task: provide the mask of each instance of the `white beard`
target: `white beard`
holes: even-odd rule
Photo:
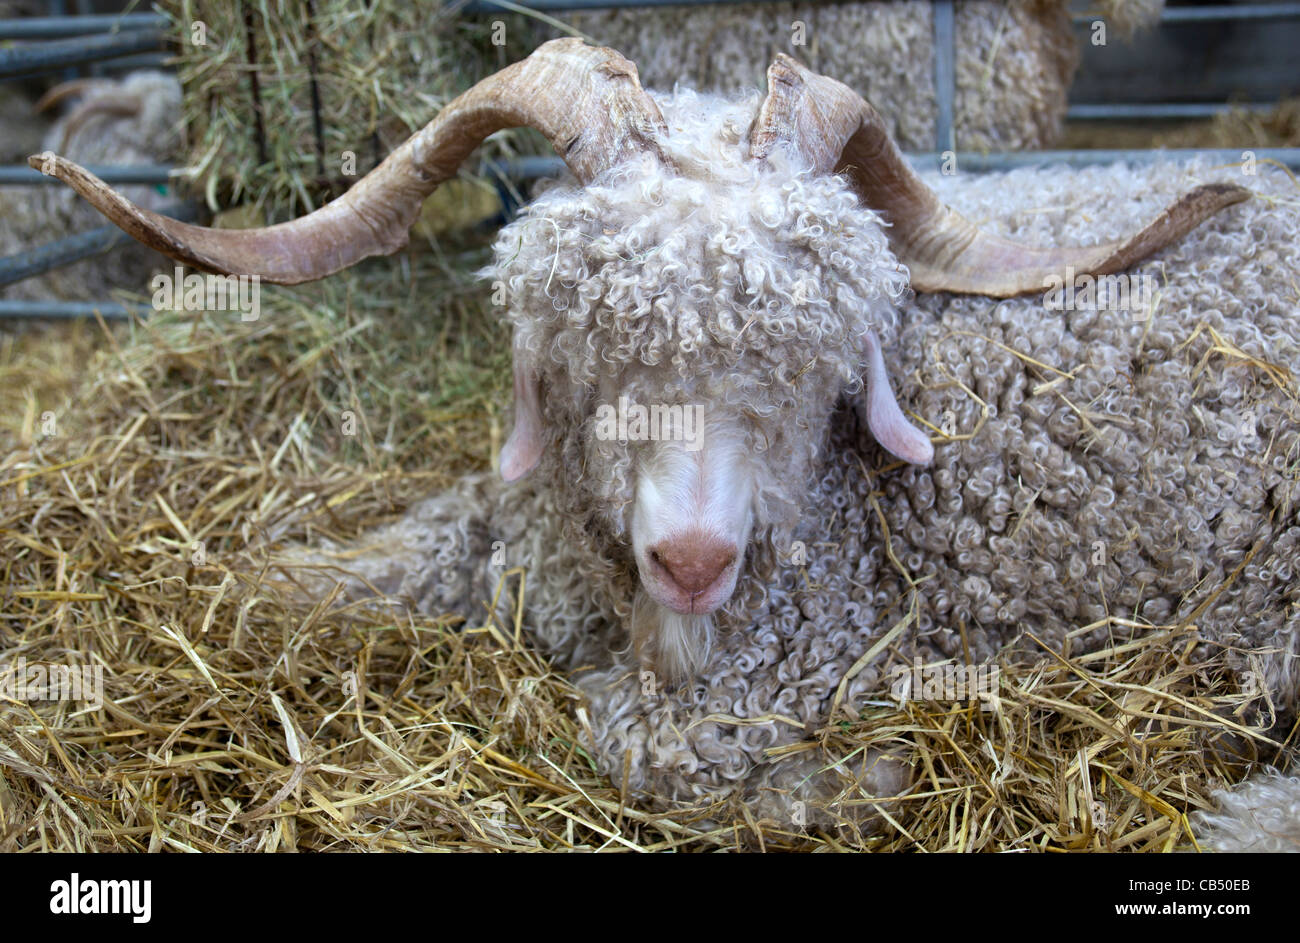
[[[668,685],[689,680],[703,669],[711,653],[715,624],[713,614],[692,615],[676,613],[653,600],[643,590],[638,592],[633,608],[631,620],[631,636],[632,646],[639,661],[665,675],[660,680]]]

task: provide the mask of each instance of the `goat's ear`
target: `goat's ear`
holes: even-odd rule
[[[892,454],[912,464],[927,465],[933,460],[933,447],[927,435],[909,423],[901,411],[890,385],[879,341],[874,332],[868,332],[865,343],[868,365],[865,418],[872,433],[880,444]]]
[[[539,462],[544,445],[543,422],[540,405],[540,385],[536,374],[521,362],[521,358],[516,354],[513,372],[514,400],[514,426],[501,452],[500,473],[506,482],[513,482],[527,475]]]

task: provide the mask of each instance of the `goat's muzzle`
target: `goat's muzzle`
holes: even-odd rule
[[[648,586],[661,603],[679,614],[705,614],[717,608],[730,597],[735,581],[735,570],[740,554],[735,544],[702,531],[693,529],[658,543],[648,550]]]

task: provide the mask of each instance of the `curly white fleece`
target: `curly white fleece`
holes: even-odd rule
[[[1245,782],[1232,789],[1220,790],[1215,795],[1220,807],[1215,811],[1197,813],[1193,821],[1198,840],[1204,849],[1225,853],[1300,853],[1300,774],[1288,776],[1273,770]]]

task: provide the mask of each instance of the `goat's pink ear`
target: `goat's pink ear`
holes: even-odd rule
[[[898,404],[890,385],[879,341],[874,332],[869,332],[865,343],[868,362],[866,419],[871,432],[883,447],[897,457],[915,465],[928,465],[933,459],[933,447],[928,436],[908,422]]]
[[[524,477],[537,465],[543,450],[543,420],[541,415],[539,381],[532,371],[520,363],[520,358],[516,356],[513,374],[514,398],[514,426],[501,452],[500,471],[504,481],[512,482]]]

